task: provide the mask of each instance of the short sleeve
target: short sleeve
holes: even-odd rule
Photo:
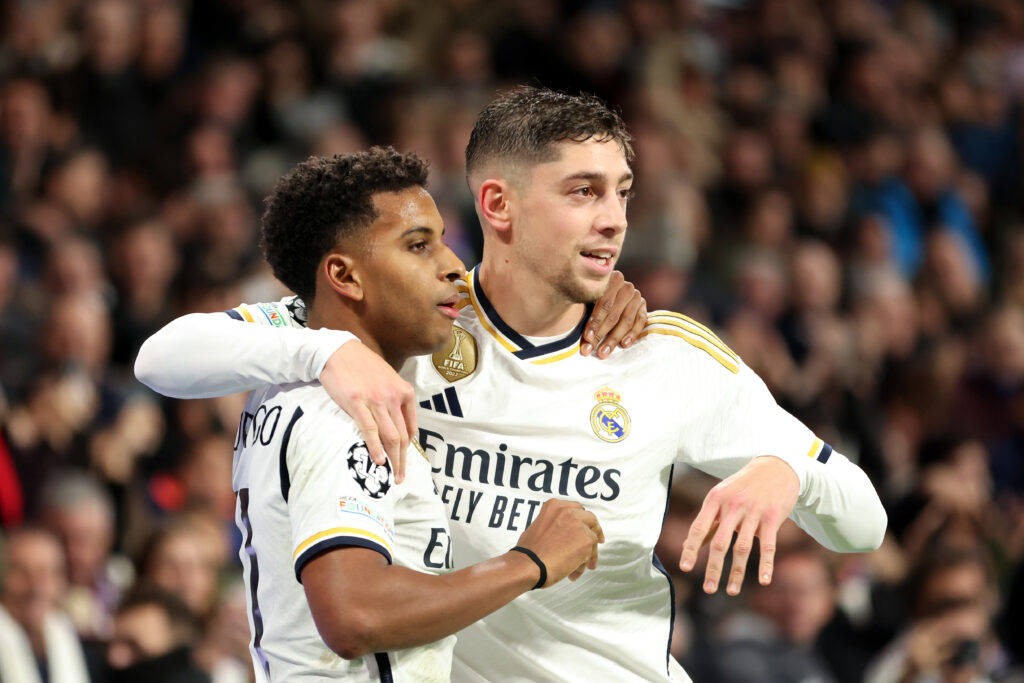
[[[324,552],[341,547],[362,547],[378,551],[390,564],[394,560],[394,505],[397,494],[390,462],[378,467],[371,459],[366,446],[350,423],[334,412],[326,418],[320,417],[310,421],[291,439],[286,452],[288,488],[287,502],[291,524],[294,571],[301,583],[301,570],[311,560]]]

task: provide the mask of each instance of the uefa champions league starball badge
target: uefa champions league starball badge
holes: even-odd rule
[[[364,442],[360,442],[352,446],[348,452],[347,461],[348,467],[355,480],[366,494],[375,499],[384,497],[388,492],[394,483],[393,475],[389,459],[385,461],[383,465],[378,465],[373,462]]]

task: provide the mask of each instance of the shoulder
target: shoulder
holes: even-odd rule
[[[318,439],[322,437],[334,442],[350,441],[352,437],[358,436],[358,430],[354,420],[335,403],[324,388],[317,382],[309,382],[273,386],[268,392],[264,400],[268,404],[280,406],[285,414],[294,417],[296,422],[295,427],[298,433],[305,433]]]
[[[733,351],[707,326],[685,315],[665,310],[657,310],[649,313],[647,323],[639,338],[646,338],[646,343],[656,343],[674,347],[694,362],[713,361],[733,374],[739,374],[742,362],[738,355]]]
[[[296,296],[290,296],[275,302],[265,302],[250,304],[242,304],[224,312],[229,316],[240,321],[278,327],[306,327],[306,309],[304,303]]]

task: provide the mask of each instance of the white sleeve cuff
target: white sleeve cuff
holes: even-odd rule
[[[318,381],[330,356],[342,346],[350,341],[358,341],[358,337],[349,332],[322,328],[313,331],[315,338],[310,342],[316,345],[311,355],[308,370],[310,381]]]

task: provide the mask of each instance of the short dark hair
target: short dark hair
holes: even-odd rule
[[[973,547],[962,547],[940,544],[928,546],[909,571],[904,583],[905,595],[911,614],[920,617],[933,617],[962,605],[964,596],[951,596],[939,599],[937,603],[929,604],[925,602],[926,590],[934,577],[945,572],[963,567],[976,567],[986,576],[986,585],[992,585],[994,578],[994,570],[989,556],[984,546],[980,544]]]
[[[299,164],[279,180],[267,198],[261,224],[261,246],[275,276],[305,301],[311,303],[315,294],[316,271],[323,256],[336,246],[339,239],[371,224],[378,216],[371,197],[379,192],[397,192],[414,186],[425,187],[428,175],[428,163],[413,153],[401,154],[390,147],[373,147],[367,151],[329,157],[312,157]]]
[[[181,597],[169,590],[144,582],[134,586],[128,594],[123,597],[114,614],[120,616],[139,608],[153,605],[164,613],[171,628],[177,646],[194,643],[199,634],[200,626],[198,617],[192,613]]]
[[[632,139],[621,116],[598,98],[589,94],[573,95],[544,88],[529,86],[521,86],[502,93],[482,110],[477,119],[466,150],[466,171],[468,179],[477,167],[496,157],[514,163],[534,164],[553,160],[556,156],[555,143],[568,141],[583,142],[592,139],[602,141],[613,140],[619,144],[629,162],[633,159]]]
[[[15,539],[27,536],[36,536],[45,538],[51,541],[54,546],[60,550],[61,562],[66,562],[65,554],[59,537],[51,530],[36,522],[28,522],[5,531],[6,536],[0,536],[0,589],[2,589],[7,573],[10,557],[10,546]]]

